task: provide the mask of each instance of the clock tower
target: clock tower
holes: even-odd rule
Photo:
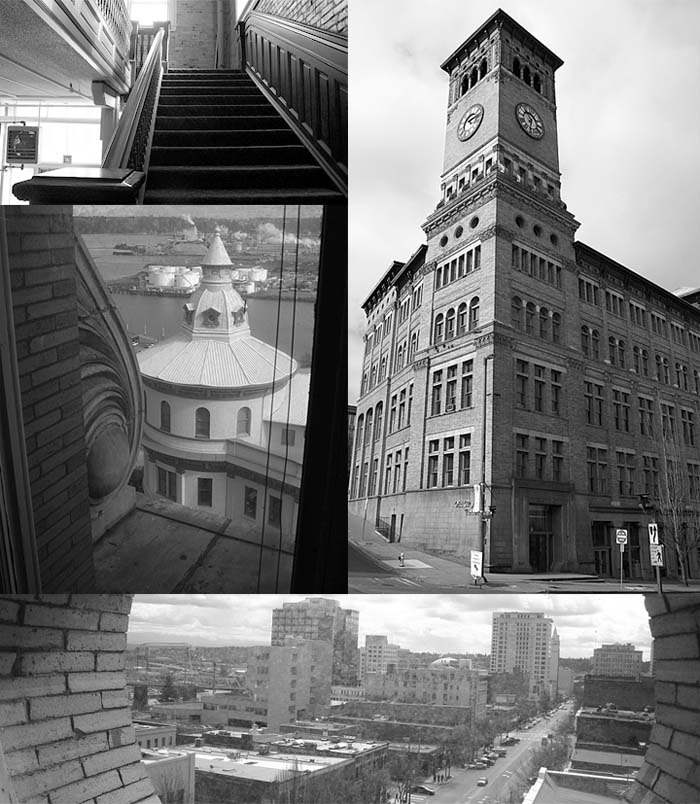
[[[574,234],[578,225],[561,200],[556,115],[555,72],[564,62],[502,10],[498,10],[440,65],[450,77],[440,201],[423,226],[427,239],[423,293],[432,303],[422,309],[420,327],[430,341],[417,356],[421,380],[413,391],[429,400],[422,450],[423,488],[455,484],[450,467],[464,461],[458,485],[471,485],[471,494],[451,502],[460,505],[444,532],[461,536],[464,551],[482,550],[484,564],[522,571],[560,570],[577,566],[576,547],[564,537],[573,520],[570,486],[561,467],[569,465],[565,398],[575,366],[570,355],[579,348],[580,331],[564,325],[564,315],[576,301]],[[429,512],[431,532],[437,530],[446,510],[438,506]],[[528,486],[530,461],[543,469],[537,477],[548,482]]]

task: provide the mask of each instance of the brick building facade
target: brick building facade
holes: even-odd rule
[[[485,540],[485,564],[495,571],[583,571],[611,577],[637,577],[653,576],[646,528],[651,516],[640,509],[639,494],[648,494],[667,539],[667,559],[675,573],[672,533],[691,548],[686,558],[691,575],[698,575],[696,540],[698,517],[689,504],[700,488],[700,455],[697,426],[700,385],[700,315],[696,307],[573,238],[579,224],[561,199],[554,76],[563,61],[508,16],[499,10],[443,63],[450,86],[441,200],[423,225],[427,240],[406,262],[393,262],[363,305],[368,321],[350,481],[350,511],[362,516],[366,510],[389,535],[408,544],[467,556]],[[629,533],[625,552],[619,551],[614,534],[622,527]],[[677,498],[672,505],[663,496],[670,486]]]
[[[141,761],[141,752],[135,738],[127,696],[123,657],[131,595],[72,595],[0,596],[0,790],[9,790],[9,797],[1,796],[3,801],[79,804],[86,802],[105,804],[158,804],[159,800]],[[8,777],[3,779],[3,754]]]
[[[327,31],[348,35],[348,0],[318,0],[312,3],[307,0],[258,0],[254,7],[256,11],[275,15],[323,29]]]

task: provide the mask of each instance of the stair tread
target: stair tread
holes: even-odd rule
[[[210,189],[188,189],[184,191],[165,189],[146,190],[144,202],[147,204],[182,203],[195,203],[199,202],[214,203],[234,202],[238,200],[245,201],[255,201],[259,203],[273,202],[280,203],[323,203],[328,201],[343,200],[343,195],[337,190],[323,188],[284,188],[277,190],[267,189],[263,190],[249,189],[230,190]]]
[[[324,173],[317,163],[311,164],[274,165],[266,164],[251,164],[227,166],[217,165],[213,166],[207,165],[149,165],[149,173],[171,173],[175,171],[182,173],[201,173],[205,172],[216,173],[233,173],[255,172],[259,173],[276,172],[286,172],[299,171]]]

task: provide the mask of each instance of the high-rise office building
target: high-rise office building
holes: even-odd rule
[[[636,650],[632,644],[613,643],[615,644],[604,644],[598,648],[594,649],[594,658],[593,675],[631,677],[638,681],[642,671],[642,650]]]
[[[528,612],[502,612],[493,614],[491,657],[491,673],[511,673],[519,670],[529,678],[529,697],[536,700],[545,692],[552,696],[556,694],[556,681],[558,673],[559,651],[559,640],[553,621],[542,613]]]
[[[331,643],[333,648],[332,671],[332,683],[336,685],[354,685],[358,682],[359,668],[358,633],[359,625],[359,616],[358,611],[343,609],[337,601],[323,598],[308,598],[304,601],[284,603],[282,608],[273,610],[271,645],[283,645],[285,637],[291,636],[314,640],[323,640]]]
[[[399,646],[389,643],[387,635],[366,635],[364,647],[360,647],[360,677],[363,681],[366,675],[371,673],[382,674],[395,673],[398,669],[398,660]]]

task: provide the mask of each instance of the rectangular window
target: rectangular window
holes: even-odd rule
[[[527,388],[529,376],[529,365],[527,361],[517,359],[516,362],[516,404],[521,407],[527,407]]]
[[[459,436],[459,485],[468,485],[470,482],[470,456],[471,434],[463,434]]]
[[[634,455],[623,451],[616,451],[618,474],[618,489],[620,496],[634,496]]]
[[[516,476],[521,477],[526,477],[528,472],[528,435],[516,434],[515,438],[516,442]]]
[[[457,382],[456,375],[458,366],[456,365],[448,367],[447,372],[446,395],[445,399],[446,412],[454,411],[456,407]]]
[[[404,424],[405,415],[406,407],[406,389],[402,389],[399,393],[398,420],[398,429],[403,428]]]
[[[638,397],[639,422],[641,435],[653,437],[654,436],[653,407],[653,400],[643,397]]]
[[[644,486],[645,492],[651,496],[658,496],[659,490],[659,481],[657,461],[656,456],[644,455],[643,460]]]
[[[385,495],[389,494],[391,490],[392,469],[392,465],[393,455],[389,453],[386,458],[385,477]]]
[[[158,467],[158,494],[167,498],[173,501],[177,501],[176,484],[176,473],[168,471],[162,467]]]
[[[396,493],[400,491],[401,485],[401,459],[402,455],[401,451],[397,451],[394,462],[394,477],[393,492]]]
[[[685,409],[681,409],[681,416],[683,436],[684,443],[689,446],[695,446],[695,429],[694,414],[692,411]]]
[[[552,442],[552,479],[556,482],[562,482],[563,478],[563,442],[554,440]]]
[[[546,453],[546,439],[538,437],[534,439],[535,445],[535,477],[538,479],[545,479]]]
[[[543,366],[535,365],[534,368],[534,409],[538,412],[543,412],[544,408],[545,369]]]
[[[197,490],[198,506],[208,507],[212,507],[212,478],[197,478]]]
[[[282,428],[281,435],[281,445],[295,446],[295,438],[296,432],[291,428]]]
[[[268,498],[268,523],[274,527],[281,528],[281,519],[282,505],[281,498],[270,494]],[[373,485],[376,481],[376,468],[374,471],[374,478]]]
[[[461,408],[467,408],[472,406],[473,376],[473,360],[469,360],[462,363],[462,376],[461,399]]]
[[[434,372],[433,377],[431,409],[431,415],[439,415],[441,412],[442,377],[442,370]]]
[[[607,493],[608,486],[607,477],[607,450],[602,448],[592,447],[587,447],[588,488],[590,492],[602,494]]]
[[[257,497],[258,493],[256,489],[251,487],[244,487],[244,515],[249,518],[256,519],[257,517]],[[364,489],[365,483],[363,480],[363,489],[360,496],[364,496]],[[363,471],[363,477],[365,474]]]
[[[560,415],[561,411],[561,390],[562,392],[561,380],[562,372],[555,370],[550,370],[551,384],[551,411],[553,415]]]
[[[443,469],[442,476],[443,474],[442,483],[443,487],[452,486],[454,479],[454,453],[445,453],[443,456]]]
[[[438,486],[438,455],[430,455],[428,459],[428,488],[437,487]]]
[[[629,394],[615,389],[613,391],[613,403],[614,423],[615,429],[620,431],[629,432]]]

